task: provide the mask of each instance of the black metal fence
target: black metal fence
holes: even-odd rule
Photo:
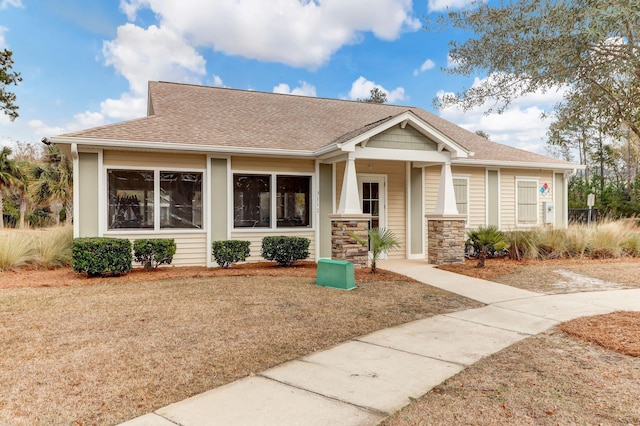
[[[583,223],[585,224],[589,222],[589,212],[591,212],[591,216],[590,221],[593,222],[598,220],[598,209],[594,208],[590,209],[586,208],[569,208],[568,211],[568,223]]]

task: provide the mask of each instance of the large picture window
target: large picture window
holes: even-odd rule
[[[271,175],[246,175],[234,174],[233,184],[234,186],[234,226],[238,228],[270,227],[271,207]]]
[[[270,174],[245,174],[235,173],[233,177],[234,199],[234,228],[279,228],[310,227],[310,212],[311,176],[280,175]]]
[[[202,172],[182,172],[151,170],[108,170],[108,229],[174,229],[178,228],[195,229],[202,229]]]
[[[310,224],[309,216],[310,184],[311,178],[307,176],[277,176],[277,198],[276,202],[277,210],[277,227],[308,227]]]

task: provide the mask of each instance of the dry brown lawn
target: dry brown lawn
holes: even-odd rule
[[[384,426],[455,425],[640,425],[640,312],[615,312],[610,314],[580,318],[561,324],[548,332],[529,338],[484,359],[443,383],[384,422]],[[634,259],[573,261],[569,260],[520,262],[490,258],[485,269],[474,268],[475,261],[445,269],[544,293],[564,293],[583,290],[581,285],[557,287],[557,281],[566,279],[552,271],[567,270],[590,277],[618,284],[620,288],[640,288],[640,262]]]
[[[292,269],[255,264],[228,270],[196,268],[165,268],[151,273],[135,272],[124,277],[89,279],[78,276],[68,269],[52,271],[20,271],[0,274],[0,425],[98,425],[118,423],[289,360],[375,330],[438,314],[479,306],[474,302],[387,272],[373,275],[361,270],[357,273],[358,289],[346,292],[314,285],[315,265],[306,263]]]

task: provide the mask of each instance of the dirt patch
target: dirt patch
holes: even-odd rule
[[[0,373],[0,425],[101,425],[118,423],[284,362],[376,330],[442,313],[481,306],[474,302],[385,271],[374,275],[365,270],[357,271],[358,290],[345,291],[315,286],[315,263],[304,263],[292,268],[278,268],[268,264],[247,264],[226,270],[199,268],[163,268],[153,272],[136,271],[123,277],[87,279],[68,270],[19,272],[0,275]]]
[[[488,280],[528,290],[548,294],[554,294],[587,291],[633,288],[640,288],[640,280],[636,277],[640,276],[640,259],[630,258],[614,259],[552,260],[538,261],[534,260],[520,261],[503,258],[487,259],[485,268],[476,268],[477,260],[467,260],[464,264],[439,266],[439,268],[453,272]],[[599,280],[601,285],[595,285],[595,280],[587,289],[581,279],[568,280],[559,270],[568,271]]]

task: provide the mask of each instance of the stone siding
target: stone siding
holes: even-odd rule
[[[350,261],[358,268],[367,266],[368,260],[368,248],[355,240],[351,235],[352,233],[363,239],[367,239],[369,221],[367,217],[361,217],[357,218],[351,217],[345,217],[341,218],[336,216],[331,218],[332,224],[332,259]]]
[[[464,263],[465,222],[465,219],[428,219],[428,262],[434,265]]]

